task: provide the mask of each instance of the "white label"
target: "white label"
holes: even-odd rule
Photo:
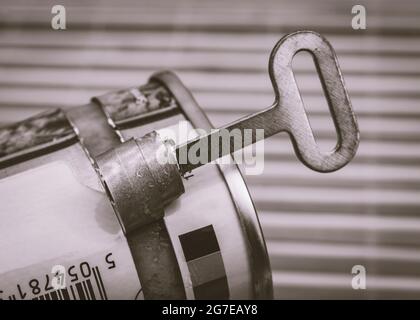
[[[1,201],[0,222],[0,299],[142,299],[141,287],[128,244],[107,197],[104,192],[99,192],[80,183],[65,162],[53,162],[0,180],[0,197]]]

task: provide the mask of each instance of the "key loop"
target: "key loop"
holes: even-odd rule
[[[275,101],[272,107],[268,109],[275,118],[269,123],[275,123],[277,132],[284,131],[288,132],[292,140],[296,155],[304,164],[314,170],[321,172],[331,172],[339,169],[348,163],[355,155],[359,141],[359,132],[356,118],[351,106],[351,102],[347,93],[334,50],[327,40],[317,33],[310,31],[298,31],[282,38],[276,45],[272,51],[269,63],[269,72],[275,94]],[[315,140],[294,75],[292,67],[292,60],[299,51],[307,51],[313,56],[316,67],[329,107],[337,131],[337,144],[331,152],[321,152]]]

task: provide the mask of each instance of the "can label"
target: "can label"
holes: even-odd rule
[[[93,188],[81,183],[70,167],[65,162],[57,161],[0,180],[0,193],[2,201],[2,208],[0,212],[0,299],[71,300],[127,299],[142,299],[141,286],[127,241],[105,193],[101,188]],[[93,179],[97,176],[90,164],[88,169]]]

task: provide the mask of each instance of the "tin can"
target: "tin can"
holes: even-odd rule
[[[177,128],[186,127],[190,133],[195,128],[210,130],[212,126],[205,114],[179,79],[172,72],[161,72],[152,76],[146,85],[110,93],[95,98],[87,105],[63,111],[59,109],[41,114],[0,130],[0,192],[4,205],[0,214],[0,250],[2,257],[0,264],[0,298],[5,299],[255,299],[272,299],[272,285],[270,265],[263,236],[255,209],[240,171],[235,164],[217,164],[199,168],[192,179],[183,179],[184,195],[164,206],[164,217],[126,231],[116,212],[117,201],[102,183],[97,163],[106,151],[112,150],[132,138],[139,138],[155,130],[163,137]]]

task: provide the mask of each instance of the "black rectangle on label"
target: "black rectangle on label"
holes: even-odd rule
[[[216,252],[220,250],[219,246],[213,226],[211,225],[180,235],[179,237],[184,254],[187,262],[194,259]]]
[[[218,279],[202,284],[193,288],[195,299],[202,300],[226,299],[229,299],[229,292],[228,285],[226,276]]]

